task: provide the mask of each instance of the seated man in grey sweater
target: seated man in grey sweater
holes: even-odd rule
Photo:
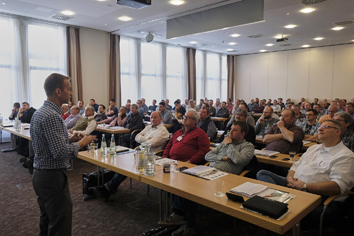
[[[259,135],[264,136],[265,134],[270,128],[272,126],[279,121],[279,118],[274,117],[273,115],[273,111],[272,107],[268,106],[266,106],[263,111],[263,114],[261,118],[259,118],[256,124],[256,128],[255,129],[256,135]]]

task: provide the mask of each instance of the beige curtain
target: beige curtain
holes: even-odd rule
[[[79,28],[75,28],[68,26],[67,27],[67,65],[68,75],[71,79],[71,80],[73,95],[71,99],[75,105],[78,101],[83,99],[82,80],[81,54],[80,47],[80,33]]]
[[[196,49],[191,48],[187,48],[186,52],[187,62],[188,83],[188,99],[192,99],[196,100]]]
[[[234,88],[235,74],[235,70],[236,56],[227,55],[227,98],[230,98],[235,99],[234,96]]]
[[[114,98],[116,101],[116,105],[117,103],[119,107],[121,103],[121,91],[120,60],[120,51],[119,47],[120,41],[120,36],[118,35],[110,34],[110,42],[109,67],[109,99]]]

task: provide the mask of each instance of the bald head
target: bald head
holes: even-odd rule
[[[162,118],[161,113],[159,111],[155,111],[151,113],[150,120],[152,125],[155,126],[159,126],[157,125],[161,124]]]
[[[333,118],[336,112],[337,114],[338,110],[337,106],[332,104],[332,105],[329,106],[328,110],[328,114],[331,118],[332,120]]]

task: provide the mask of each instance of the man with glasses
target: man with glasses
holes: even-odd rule
[[[263,137],[265,134],[270,128],[272,126],[279,121],[279,119],[274,117],[273,116],[273,109],[270,107],[268,106],[264,108],[262,117],[257,121],[255,130],[256,134],[256,135],[260,135]]]
[[[346,112],[338,112],[334,115],[333,119],[341,123],[343,130],[342,141],[344,145],[354,152],[354,132],[352,132],[349,128],[350,125],[352,121],[350,114]]]
[[[281,120],[277,122],[277,125],[272,126],[268,132],[264,135],[263,142],[266,143],[266,149],[269,150],[277,151],[281,153],[287,154],[291,151],[299,151],[304,137],[304,133],[302,129],[294,124],[295,116],[295,112],[286,108],[282,113]]]
[[[288,187],[308,192],[325,196],[330,196],[339,194],[343,194],[351,189],[354,185],[354,155],[341,141],[342,127],[341,123],[335,120],[325,120],[318,130],[318,137],[322,144],[313,145],[303,154],[300,160],[295,162],[289,171],[287,177],[283,177],[266,170],[262,170],[257,173],[257,179],[263,181]],[[301,221],[301,226],[307,228],[310,226],[319,226],[311,220],[316,220],[317,224],[320,215],[323,209],[322,204]],[[337,208],[339,202],[335,201],[327,207],[329,208],[326,212],[331,213],[330,207]]]
[[[319,102],[318,104],[314,104],[313,107],[313,109],[317,111],[317,117],[316,121],[319,122],[320,118],[325,114],[322,112],[322,108]]]
[[[320,125],[317,121],[317,111],[313,109],[309,109],[307,112],[306,117],[306,122],[304,122],[301,128],[302,128],[305,134],[305,141],[316,141],[318,137],[318,129]]]

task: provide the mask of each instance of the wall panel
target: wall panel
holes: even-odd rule
[[[268,96],[267,86],[268,66],[268,54],[253,54],[255,55],[251,55],[251,87],[250,96],[253,98],[257,97],[262,98],[267,98]]]
[[[251,58],[250,54],[245,56],[240,56],[236,58],[236,70],[235,75],[236,73],[235,86],[235,94],[237,98],[242,98],[246,100],[244,101],[248,101],[250,98],[250,83],[251,73],[250,75],[251,69],[250,69],[251,64],[250,63]]]
[[[269,53],[269,61],[268,84],[268,97],[266,98],[270,98],[275,99],[280,97],[284,100],[286,100],[287,96],[287,76],[288,64],[287,66],[288,58],[288,52],[286,51],[281,51],[283,52],[279,52]]]

